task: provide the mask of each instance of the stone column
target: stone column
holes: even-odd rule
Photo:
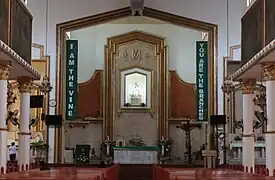
[[[253,92],[256,84],[256,80],[248,79],[250,80],[244,80],[241,84],[243,96],[243,142],[242,157],[243,161],[242,163],[244,167],[248,167],[248,172],[249,172],[253,173],[254,171],[255,166],[255,162],[254,137],[253,129],[254,111],[254,106],[253,102],[254,96]],[[252,172],[251,171],[251,166],[252,168]]]
[[[29,78],[24,77],[20,77],[18,80],[19,84],[20,98],[20,122],[19,143],[19,157],[18,164],[20,168],[20,170],[25,170],[29,167],[30,161],[30,136],[31,134],[29,129],[30,113],[30,96],[32,88],[32,83]]]
[[[271,176],[273,175],[273,171],[275,168],[275,118],[275,64],[266,64],[268,65],[263,65],[263,74],[266,81],[266,95],[267,115],[267,130],[265,135],[266,145],[266,168],[268,168]]]
[[[8,91],[7,84],[8,86],[7,81],[9,77],[11,68],[10,66],[0,66],[0,173],[4,173],[6,172],[7,160],[7,153],[8,131],[6,122],[7,108],[7,89]]]

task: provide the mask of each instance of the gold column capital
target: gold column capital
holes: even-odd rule
[[[263,64],[262,67],[263,75],[265,80],[275,80],[275,63],[266,63],[268,64]]]
[[[31,93],[33,87],[33,83],[31,79],[32,78],[26,77],[19,77],[17,80],[19,84],[19,92],[22,93]]]
[[[11,66],[9,65],[0,65],[0,80],[8,80],[10,75],[11,70]]]
[[[253,94],[254,90],[256,86],[256,79],[244,79],[240,82],[241,84],[242,95],[243,94]]]

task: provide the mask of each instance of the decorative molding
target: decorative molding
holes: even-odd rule
[[[31,78],[24,77],[20,77],[19,79],[18,77],[19,89],[20,93],[31,93],[33,88],[33,82],[29,79]]]
[[[275,63],[270,63],[268,64],[263,64],[262,67],[263,75],[265,80],[267,81],[271,81],[275,80]]]
[[[0,52],[2,52],[6,54],[17,63],[25,68],[29,73],[33,74],[34,78],[39,79],[40,79],[40,73],[37,71],[28,63],[23,59],[13,50],[7,45],[2,41],[0,39]]]
[[[4,66],[0,65],[0,80],[8,80],[10,75],[11,69],[12,67],[10,65],[6,65]]]
[[[246,80],[242,80],[241,85],[242,93],[245,94],[253,94],[256,87],[256,80],[254,79],[244,79]]]
[[[259,63],[262,59],[275,50],[275,39],[272,41],[267,45],[259,52],[255,55],[246,63],[243,66],[230,76],[230,77],[232,80],[236,80],[238,78],[254,66]]]

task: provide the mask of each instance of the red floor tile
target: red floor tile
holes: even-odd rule
[[[14,179],[21,180],[54,180],[52,179],[61,180],[95,180],[97,176],[101,175],[101,169],[84,168],[68,167],[66,168],[53,169],[49,171],[44,171],[34,170],[23,172],[11,173],[4,175],[0,176],[0,180],[8,179],[9,180],[16,180]]]
[[[246,173],[238,171],[217,169],[168,169],[170,173],[170,179],[173,180],[177,179],[178,180],[226,180],[275,180],[275,178],[271,177],[266,177],[258,175]]]

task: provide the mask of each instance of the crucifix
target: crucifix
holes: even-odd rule
[[[199,124],[189,121],[192,120],[188,118],[188,119],[186,118],[183,123],[182,121],[181,124],[175,127],[179,128],[185,132],[185,137],[186,135],[185,141],[185,145],[187,150],[188,160],[188,164],[192,164],[192,160],[191,143],[191,131],[195,128],[199,128],[199,129],[201,128],[201,124]]]

